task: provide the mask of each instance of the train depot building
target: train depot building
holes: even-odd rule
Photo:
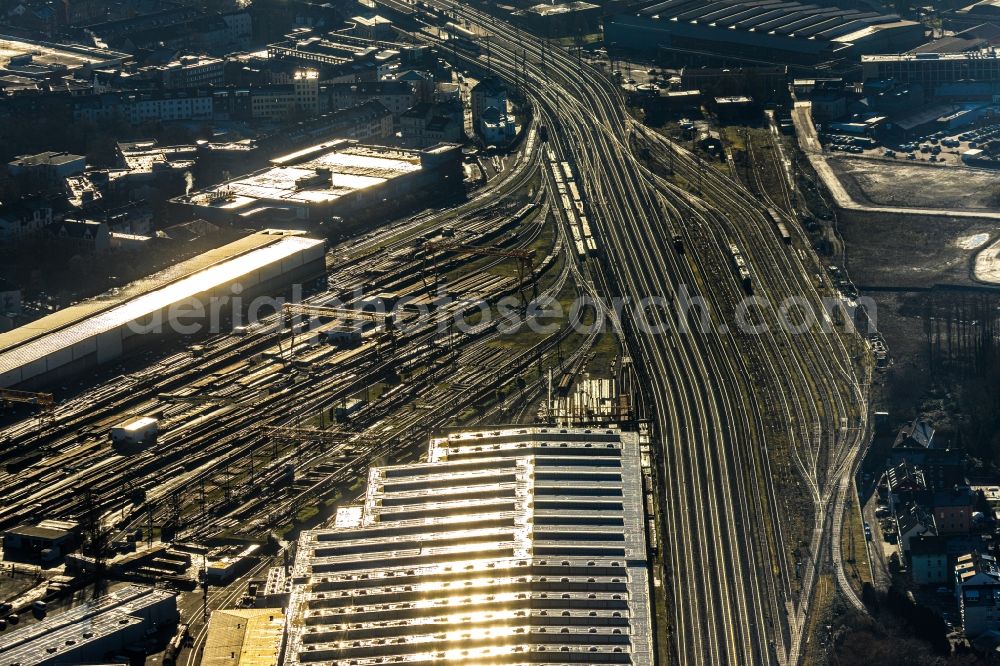
[[[281,293],[290,285],[317,277],[325,272],[325,241],[306,237],[302,232],[264,230],[193,258],[126,287],[113,296],[91,299],[0,335],[0,388],[33,388],[44,387],[117,359],[171,333],[170,315],[183,308],[185,325],[198,323],[198,316],[207,324],[213,298],[239,294],[244,304],[257,295]],[[194,314],[188,305],[198,303],[203,307]]]
[[[303,532],[290,578],[285,664],[325,663],[442,663],[449,654],[456,663],[613,663],[640,666],[653,664],[653,637],[641,436],[612,429],[567,429],[528,427],[454,433],[431,441],[426,462],[371,469],[361,504],[339,508],[334,527]]]

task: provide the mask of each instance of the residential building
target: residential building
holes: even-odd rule
[[[93,220],[66,220],[54,222],[46,227],[47,233],[62,240],[77,243],[83,250],[99,252],[107,251],[111,246],[110,231],[106,223]]]
[[[251,42],[253,33],[252,17],[250,11],[230,11],[220,15],[226,26],[226,44],[231,47],[237,49],[247,48]]]
[[[922,449],[933,448],[935,429],[928,423],[918,418],[912,422],[902,427],[897,435],[893,445],[894,448],[901,448]]]
[[[929,535],[915,537],[910,540],[910,567],[912,580],[919,585],[937,585],[948,583],[952,577],[952,570],[949,565],[949,558],[947,550],[947,540],[939,536]]]
[[[423,102],[415,105],[400,116],[400,128],[403,138],[407,145],[421,147],[428,146],[443,142],[460,142],[464,137],[464,114],[461,106],[439,105]]]
[[[394,75],[394,79],[405,83],[411,86],[416,94],[416,98],[417,102],[434,102],[435,84],[434,76],[430,72],[415,70],[405,70]]]
[[[487,78],[478,82],[471,90],[471,108],[473,125],[477,126],[482,115],[488,108],[492,107],[504,114],[507,112],[507,90],[502,82],[493,78]]]
[[[462,100],[461,90],[461,86],[455,83],[444,82],[444,83],[436,83],[433,101],[440,103],[448,103],[461,104]]]
[[[262,148],[272,154],[284,152],[334,139],[349,139],[364,142],[379,143],[378,139],[390,137],[394,130],[394,117],[378,100],[370,100],[357,106],[326,113],[282,127],[280,131],[273,132],[261,140]]]
[[[181,91],[165,91],[131,94],[124,98],[124,116],[134,125],[150,120],[171,121],[211,120],[213,116],[213,97],[208,91],[194,90],[185,90]]]
[[[940,491],[934,494],[932,501],[934,520],[939,534],[966,534],[972,529],[972,516],[977,498],[976,494],[967,487],[956,487],[949,491]]]
[[[159,81],[165,88],[193,88],[214,85],[221,85],[225,78],[225,63],[224,59],[199,56],[184,56],[178,60],[165,65],[143,68],[139,73]]]
[[[174,7],[152,13],[90,25],[87,30],[107,43],[131,52],[141,49],[153,49],[163,46],[199,53],[224,53],[246,48],[250,42],[252,17],[248,11],[243,10],[220,14],[210,14],[196,7]]]
[[[301,70],[296,72],[292,85],[280,84],[251,88],[251,111],[253,118],[267,120],[284,120],[298,115],[313,116],[319,113],[319,89],[318,72],[314,70]]]
[[[933,428],[918,418],[900,429],[891,451],[888,465],[897,465],[903,461],[919,466],[924,474],[928,488],[932,490],[945,490],[965,483],[965,452],[960,449],[949,448],[947,441],[936,436]]]
[[[61,217],[66,206],[60,206],[58,200],[41,197],[37,197],[10,203],[0,203],[0,238],[8,239],[24,237],[41,231],[55,220]]]
[[[516,134],[516,126],[514,116],[493,106],[487,108],[480,114],[476,128],[477,132],[486,144],[501,145],[513,140]]]
[[[890,511],[896,513],[906,506],[919,501],[928,494],[928,488],[923,471],[917,466],[904,461],[886,471],[887,501]]]
[[[936,535],[933,517],[921,507],[914,504],[895,515],[898,540],[897,546],[904,562],[910,551],[912,540],[919,537]]]
[[[406,83],[398,81],[374,81],[376,82],[342,83],[333,84],[327,87],[331,109],[342,109],[358,105],[371,100],[379,101],[397,118],[416,103],[417,96],[412,86]]]
[[[1000,569],[994,556],[973,552],[960,556],[957,560],[954,570],[955,593],[959,604],[962,626],[966,637],[973,638],[988,631],[1000,630]]]

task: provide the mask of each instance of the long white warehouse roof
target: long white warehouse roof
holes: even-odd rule
[[[297,236],[290,235],[281,237],[273,243],[250,251],[181,278],[63,327],[25,341],[0,353],[0,386],[8,384],[4,375],[56,353],[150,316],[172,305],[206,293],[287,259],[297,254],[323,245],[323,241]]]

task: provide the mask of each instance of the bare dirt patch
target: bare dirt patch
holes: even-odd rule
[[[986,242],[982,238],[995,239],[997,235],[996,222],[988,219],[939,217],[841,210],[838,214],[840,232],[847,245],[847,266],[854,281],[861,287],[888,288],[929,288],[939,284],[970,286],[978,283],[973,277],[973,260]]]
[[[987,283],[1000,285],[1000,240],[982,251],[976,256],[974,272],[977,279]]]
[[[1000,185],[1000,173],[987,170],[963,167],[926,165],[879,159],[832,157],[827,158],[828,163],[841,180],[844,187],[856,201],[871,205],[966,210],[997,210],[989,205],[993,189]]]

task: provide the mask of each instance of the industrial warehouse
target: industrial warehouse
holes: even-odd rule
[[[608,44],[630,45],[628,48],[669,51],[673,55],[688,54],[694,59],[813,65],[866,52],[903,52],[923,42],[923,28],[920,23],[870,11],[826,7],[774,0],[704,2],[700,0],[667,0],[645,6],[636,13],[615,16],[605,21],[605,39]]]
[[[272,159],[269,168],[178,198],[176,202],[193,208],[198,215],[209,219],[257,226],[257,219],[270,224],[284,220],[321,221],[330,217],[353,214],[366,206],[391,204],[395,199],[433,187],[461,186],[461,147],[456,144],[439,144],[423,150],[416,150],[360,145],[353,141],[335,140]]]
[[[173,630],[178,616],[175,594],[148,587],[130,585],[19,630],[6,636],[0,646],[0,659],[5,664],[41,665],[56,664],[103,663],[108,654],[121,650],[123,646],[140,641],[147,635],[165,629]]]
[[[285,663],[439,663],[619,663],[640,666],[653,663],[649,578],[639,435],[610,430],[533,428],[457,433],[431,440],[426,463],[372,469],[361,506],[340,508],[335,527],[303,533],[294,568]]]
[[[143,329],[157,322],[165,322],[172,307],[215,296],[232,294],[234,286],[239,285],[239,294],[245,299],[259,294],[282,290],[295,281],[317,276],[324,271],[324,241],[306,238],[301,232],[267,231],[257,233],[179,264],[150,278],[125,288],[114,297],[93,299],[41,319],[0,336],[0,387],[47,384],[119,358],[147,343],[154,335],[140,334]],[[193,322],[193,316],[185,319],[185,323]],[[208,317],[207,306],[201,316]]]

